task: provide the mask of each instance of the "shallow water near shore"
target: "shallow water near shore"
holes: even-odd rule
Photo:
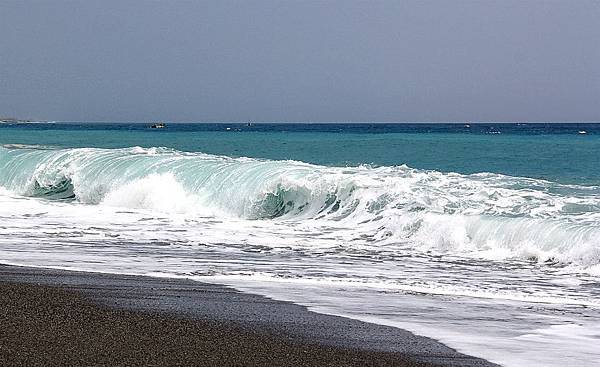
[[[600,125],[439,125],[193,125],[172,125],[157,133],[140,124],[38,124],[0,126],[0,261],[5,263],[107,272],[183,277],[232,285],[238,289],[303,304],[315,310],[408,329],[418,334],[434,336],[460,351],[509,366],[594,365],[600,356],[597,349],[600,314],[600,186]]]

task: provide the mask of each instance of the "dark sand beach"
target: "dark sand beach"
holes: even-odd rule
[[[292,303],[275,301],[261,296],[241,293],[227,287],[191,281],[64,271],[0,265],[0,366],[61,365],[112,365],[289,366],[492,366],[490,362],[461,354],[429,338],[421,337],[400,329],[371,324],[340,317],[318,314]]]

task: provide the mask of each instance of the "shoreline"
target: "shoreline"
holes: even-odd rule
[[[42,365],[71,363],[133,365],[164,364],[223,365],[265,365],[308,366],[312,365],[451,366],[496,366],[488,361],[462,354],[432,339],[416,335],[402,329],[367,323],[353,319],[316,313],[296,304],[274,300],[261,296],[237,291],[225,286],[180,279],[159,278],[0,265],[0,314],[5,326],[0,333],[0,364]]]

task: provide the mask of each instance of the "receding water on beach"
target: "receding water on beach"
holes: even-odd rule
[[[437,339],[463,352],[509,366],[594,366],[600,358],[600,224],[600,125],[594,124],[432,124],[308,124],[172,124],[158,132],[142,124],[16,124],[0,125],[0,263],[120,273],[181,277],[230,285],[239,289],[306,305],[315,310],[403,328]]]

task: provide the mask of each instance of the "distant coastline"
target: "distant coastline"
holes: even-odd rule
[[[34,119],[25,119],[10,117],[0,117],[0,123],[27,123],[44,122],[48,122],[44,120]]]
[[[37,122],[34,120],[24,119],[20,119],[12,117],[0,117],[0,123],[20,123]]]

